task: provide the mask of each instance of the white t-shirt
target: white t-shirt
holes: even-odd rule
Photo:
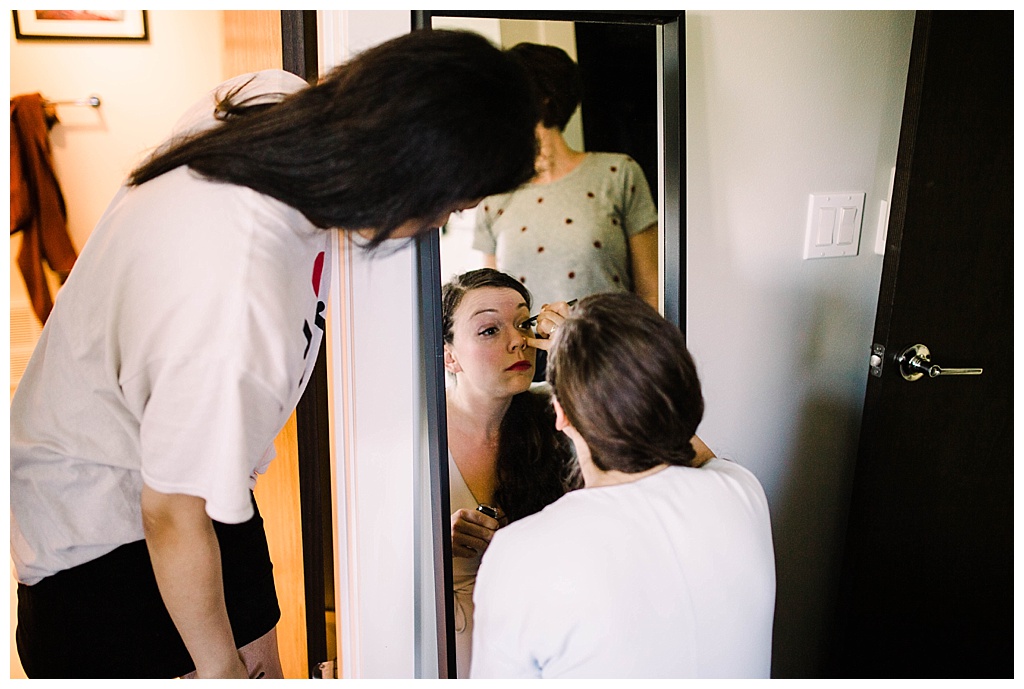
[[[650,678],[769,677],[775,590],[774,556],[768,509],[763,491],[753,474],[732,462],[715,458],[701,468],[671,467],[631,483],[572,491],[541,512],[498,530],[483,557],[475,588],[472,678]]]
[[[101,218],[58,297],[11,406],[11,548],[19,580],[28,583],[96,558],[125,543],[143,539],[140,499],[143,482],[159,491],[204,497],[210,518],[236,524],[252,517],[249,492],[273,455],[273,441],[298,402],[318,354],[330,277],[330,232],[315,227],[297,210],[245,187],[208,181],[183,166],[139,186],[121,190]],[[250,85],[296,90],[306,83],[274,72]],[[201,109],[207,122],[181,123],[178,130],[207,125],[213,108]]]

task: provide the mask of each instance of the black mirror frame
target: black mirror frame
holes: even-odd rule
[[[659,25],[663,28],[660,73],[662,80],[661,118],[662,130],[664,227],[663,300],[664,316],[685,332],[686,239],[684,70],[685,40],[685,19],[683,10],[602,11],[436,11],[412,11],[412,30],[430,30],[433,16],[445,16]],[[421,388],[425,398],[430,476],[430,491],[434,560],[443,564],[434,571],[437,630],[438,672],[440,678],[456,678],[455,640],[452,585],[447,432],[440,431],[447,428],[441,321],[440,234],[435,230],[417,239],[416,245],[420,304],[420,332],[422,340]]]

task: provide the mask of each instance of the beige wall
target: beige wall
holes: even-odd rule
[[[70,231],[75,244],[80,248],[127,172],[167,135],[183,108],[222,80],[223,15],[221,11],[149,11],[149,42],[109,43],[16,40],[10,15],[10,95],[39,92],[49,100],[77,99],[94,93],[102,99],[101,108],[61,107],[57,110],[61,121],[51,132],[55,168],[67,200]]]

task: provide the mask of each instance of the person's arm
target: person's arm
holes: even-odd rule
[[[493,254],[483,254],[483,267],[486,268],[497,269],[496,260],[496,256]]]
[[[629,249],[634,293],[642,298],[655,309],[659,308],[658,232],[656,224],[629,238]]]
[[[247,673],[235,646],[225,603],[218,541],[202,498],[181,494],[163,494],[144,485],[141,499],[144,533],[161,596],[195,664],[198,678],[247,678]]]

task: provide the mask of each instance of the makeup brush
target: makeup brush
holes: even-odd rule
[[[524,321],[520,326],[532,326],[536,323],[538,318],[540,314],[534,315]],[[572,307],[577,303],[577,299],[573,299],[567,302],[568,306]]]

